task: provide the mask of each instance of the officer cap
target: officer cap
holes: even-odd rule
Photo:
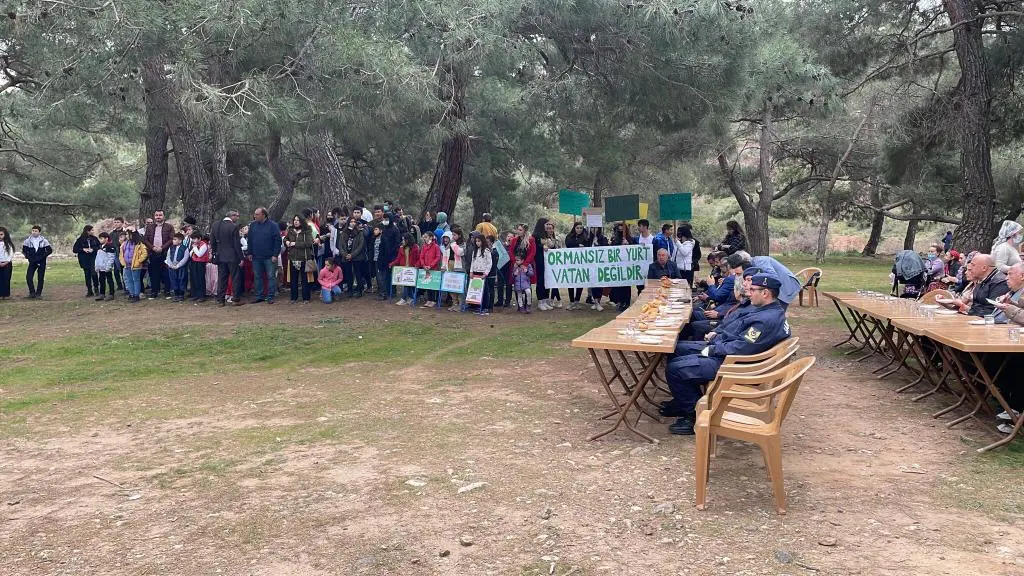
[[[781,287],[781,281],[774,275],[762,272],[753,276],[751,280],[752,287],[754,286],[767,288],[778,291]]]

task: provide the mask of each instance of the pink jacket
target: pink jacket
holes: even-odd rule
[[[318,282],[322,289],[326,290],[330,290],[339,285],[342,281],[342,270],[340,266],[334,266],[333,272],[326,266],[321,269],[318,275]]]

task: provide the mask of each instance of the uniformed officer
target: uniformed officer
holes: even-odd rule
[[[666,370],[666,377],[673,396],[672,400],[662,405],[660,413],[665,416],[675,416],[679,419],[668,428],[673,434],[692,435],[695,418],[695,406],[702,394],[701,388],[713,379],[727,355],[750,355],[765,351],[790,335],[790,329],[783,309],[777,298],[782,284],[776,276],[762,273],[750,278],[749,295],[753,309],[736,322],[731,324],[720,333],[715,334],[697,351],[702,343],[690,342],[669,361]]]
[[[750,278],[763,270],[755,266],[750,266],[742,270],[742,281],[737,295],[739,302],[732,304],[719,306],[712,310],[705,311],[695,307],[690,320],[680,331],[679,341],[703,341],[705,337],[713,328],[715,321],[719,327],[736,321],[753,309],[748,296],[748,289],[750,285]]]

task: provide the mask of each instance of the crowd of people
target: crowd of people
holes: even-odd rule
[[[309,303],[317,289],[324,304],[374,293],[379,301],[394,296],[398,305],[446,306],[450,311],[466,310],[464,295],[392,286],[390,273],[395,266],[464,273],[485,279],[483,298],[472,309],[484,316],[499,308],[525,313],[563,308],[561,289],[544,286],[544,253],[552,249],[618,245],[650,245],[656,256],[649,276],[692,279],[700,269],[702,253],[690,227],[667,224],[652,232],[649,220],[638,220],[634,236],[628,223],[614,223],[610,239],[601,226],[588,228],[576,221],[566,235],[558,234],[554,222],[542,217],[531,227],[523,223],[501,233],[488,213],[471,230],[450,222],[446,212],[426,213],[418,222],[392,201],[368,207],[361,201],[351,208],[334,208],[327,216],[309,208],[281,223],[273,222],[265,208],[256,208],[250,223],[241,223],[238,211],[230,210],[207,231],[198,230],[195,219],[186,216],[176,228],[161,209],[136,226],[117,216],[104,231],[87,224],[72,247],[83,273],[86,297],[111,301],[119,291],[132,303],[162,298],[173,301],[199,304],[213,298],[221,306],[276,302],[278,290],[287,290],[291,302]],[[27,298],[42,298],[48,259],[54,250],[39,226],[33,226],[20,251],[27,261]],[[631,302],[632,286],[612,288],[568,288],[566,309],[604,310],[610,304],[623,311]],[[9,298],[15,247],[9,232],[0,226],[0,299]],[[717,263],[723,256],[743,250],[746,244],[741,226],[733,220],[726,224],[726,235],[708,262]]]

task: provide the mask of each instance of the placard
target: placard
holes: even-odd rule
[[[617,196],[604,198],[605,213],[605,220],[612,222],[622,221],[640,218],[639,205],[639,195],[633,195]]]
[[[620,245],[610,246],[546,250],[544,254],[544,285],[549,288],[573,288],[631,286],[645,283],[652,258],[652,247],[648,245]]]
[[[417,269],[417,272],[415,285],[418,290],[440,290],[444,273],[438,270]]]
[[[500,269],[504,267],[510,262],[510,257],[507,249],[501,240],[497,240],[494,244],[493,247],[497,250],[498,256],[497,268]]]
[[[588,228],[603,227],[604,223],[604,208],[595,207],[593,208],[588,208],[583,210],[584,225]]]
[[[566,189],[559,190],[559,212],[563,214],[567,214],[579,216],[585,208],[590,207],[590,195],[584,192]]]
[[[412,287],[416,287],[417,269],[413,267],[394,266],[392,269],[392,285]]]
[[[649,204],[642,202],[638,204],[639,211],[639,215],[638,219],[626,220],[625,223],[635,227],[640,219],[647,219],[649,212]]]
[[[659,196],[659,216],[662,221],[668,221],[677,220],[688,221],[692,220],[692,193],[675,193],[673,194],[663,194]]]
[[[440,290],[444,292],[448,292],[462,294],[465,290],[467,274],[462,272],[444,272],[442,278]]]
[[[485,283],[484,278],[480,277],[474,277],[469,280],[468,286],[466,292],[465,300],[467,304],[474,304],[478,305],[482,302]]]

